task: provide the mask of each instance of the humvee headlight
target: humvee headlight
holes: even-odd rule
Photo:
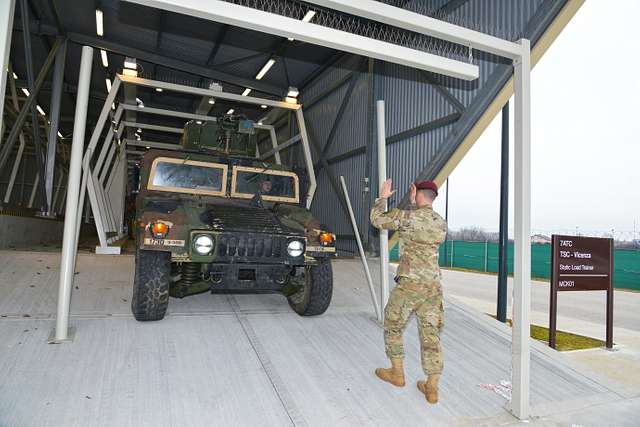
[[[211,236],[205,235],[200,235],[195,238],[193,245],[194,250],[200,255],[207,255],[211,253],[214,246],[214,242]]]
[[[298,257],[302,255],[304,251],[304,245],[302,241],[297,240],[293,240],[289,242],[287,249],[288,254],[292,257]]]

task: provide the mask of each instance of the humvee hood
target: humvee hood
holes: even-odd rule
[[[302,235],[305,233],[283,225],[271,210],[247,205],[238,205],[216,204],[214,205],[207,205],[201,216],[202,221],[217,231],[234,231],[256,233]]]

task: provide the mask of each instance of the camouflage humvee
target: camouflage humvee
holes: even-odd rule
[[[224,116],[216,122],[190,122],[186,125],[182,140],[183,151],[150,150],[144,154],[140,170],[140,190],[136,200],[136,261],[132,303],[132,311],[137,320],[161,320],[165,315],[170,295],[179,298],[203,292],[279,292],[286,296],[291,306],[298,314],[306,316],[322,314],[329,306],[332,295],[333,280],[330,260],[335,254],[335,236],[319,223],[305,207],[303,193],[306,177],[303,171],[272,164],[266,164],[255,158],[255,143],[252,147],[253,122],[234,116]]]

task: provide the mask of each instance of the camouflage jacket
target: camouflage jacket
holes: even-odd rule
[[[432,282],[440,279],[440,271],[438,262],[439,246],[444,240],[447,232],[447,225],[443,218],[429,206],[407,210],[393,209],[388,212],[384,211],[384,199],[380,198],[375,201],[370,217],[373,226],[380,229],[393,230],[398,230],[399,234],[400,254],[400,263],[396,275],[412,280],[423,282]]]

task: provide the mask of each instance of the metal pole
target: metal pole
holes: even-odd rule
[[[40,181],[40,175],[37,171],[32,188],[27,208],[28,207],[30,210],[33,206],[33,205],[38,188]]]
[[[276,163],[276,164],[280,165],[281,164],[281,160],[280,153],[277,149],[278,149],[278,143],[275,129],[274,125],[269,128],[270,137],[274,151],[274,155]]]
[[[36,80],[34,89],[30,93],[22,107],[14,123],[10,133],[0,151],[0,170],[3,169],[9,156],[22,129],[28,113],[33,106],[34,108],[36,101],[36,97],[53,62],[56,53],[60,45],[60,40],[56,40],[44,63]]]
[[[531,201],[531,169],[530,84],[530,40],[521,39],[522,55],[514,64],[515,120],[515,192],[514,274],[512,346],[512,379],[513,387],[511,405],[511,410],[518,419],[528,419],[530,412],[530,337],[531,237],[530,211]]]
[[[344,176],[340,176],[340,179],[347,205],[352,225],[354,231],[359,252],[365,273],[370,292],[375,313],[378,321],[381,322],[383,321],[381,308],[378,303],[371,275],[365,254],[356,220],[353,211],[348,192],[345,181]]]
[[[74,275],[74,263],[77,250],[76,233],[77,212],[79,208],[78,202],[85,134],[93,56],[93,49],[84,45],[82,51],[74,123],[74,130],[73,134],[67,191],[66,209],[63,238],[62,253],[55,336],[52,341],[57,343],[69,340],[69,314],[71,294]]]
[[[386,141],[384,100],[376,100],[377,122],[377,143],[378,165],[378,189],[381,189],[383,184],[387,180],[386,161]],[[388,230],[380,230],[380,263],[381,285],[381,312],[384,308],[389,298],[389,259]],[[387,202],[385,201],[384,211],[388,208]]]
[[[445,221],[448,225],[449,199],[449,178],[450,180],[449,176],[446,181],[445,204]],[[448,264],[448,259],[449,255],[448,252],[448,248],[449,234],[447,229],[447,232],[445,236],[444,247],[444,263],[443,263],[446,267]]]
[[[23,30],[23,34],[25,55],[24,56],[25,60],[28,88],[31,94],[35,91],[32,46],[31,41],[31,36],[29,18],[29,11],[28,0],[21,0],[21,14]],[[44,154],[42,148],[40,136],[40,129],[38,119],[38,114],[35,103],[32,103],[30,108],[31,112],[32,128],[32,136],[35,149],[35,153],[37,169],[43,177],[46,176],[44,165]],[[45,188],[44,179],[37,181],[42,189],[43,203],[40,204],[41,211],[44,212],[48,211],[48,206],[46,206]]]
[[[485,240],[484,249],[484,272],[487,272],[488,270],[488,242],[489,241]]]
[[[500,204],[499,235],[498,266],[497,312],[496,316],[499,321],[506,322],[507,316],[507,300],[508,284],[507,280],[508,272],[507,254],[508,242],[508,200],[509,192],[508,188],[509,180],[509,102],[507,101],[502,110],[502,129],[501,154]]]
[[[5,194],[3,202],[7,205],[10,201],[15,181],[26,145],[24,135],[21,131],[19,137],[20,142],[14,163],[12,169],[9,182]],[[12,67],[9,67],[9,72],[11,75],[9,78],[12,102],[14,107],[18,112],[20,108],[18,101],[15,80],[12,75],[13,71]]]
[[[454,248],[455,240],[452,240],[451,243],[451,254],[450,267],[453,268],[454,266]]]
[[[0,127],[2,130],[4,105],[5,99],[7,74],[3,71],[8,69],[11,46],[11,41],[13,30],[13,23],[15,8],[15,0],[5,0],[0,3],[0,64],[1,68],[0,77]]]
[[[315,174],[308,136],[304,119],[302,108],[299,109],[295,110],[300,135],[302,139],[302,144],[305,163],[306,165],[309,183],[306,206],[308,210],[311,206],[317,186]]]
[[[613,320],[614,298],[614,260],[615,250],[614,245],[615,243],[613,239],[609,240],[610,247],[609,284],[606,294],[607,305],[606,314],[606,349],[613,350]]]
[[[46,176],[45,184],[47,207],[47,215],[54,216],[55,214],[52,201],[54,178],[57,137],[59,126],[59,122],[64,75],[64,71],[67,43],[63,40],[60,47],[56,53],[54,66],[50,110],[50,121],[46,160]]]

